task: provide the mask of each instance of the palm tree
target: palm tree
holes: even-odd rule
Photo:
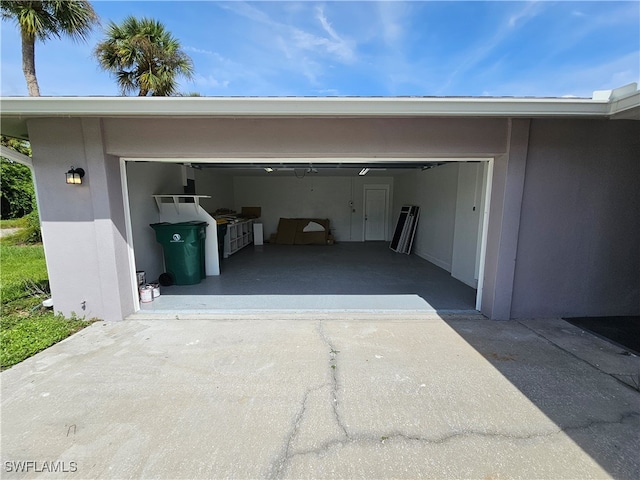
[[[179,42],[165,28],[161,23],[153,19],[143,18],[139,20],[129,15],[120,25],[110,22],[106,34],[106,39],[96,46],[95,53],[101,67],[114,75],[123,95],[137,91],[138,96],[169,96],[177,93],[177,76],[183,76],[189,79],[193,76],[193,64],[191,58],[181,50]]]
[[[64,35],[68,36],[75,40],[81,40],[85,41],[93,26],[98,23],[98,18],[90,2],[78,0],[45,0],[41,1],[1,1],[2,19],[13,19],[20,29],[22,42],[22,67],[30,96],[39,96],[40,92],[35,70],[35,39],[46,40],[52,37],[60,38]]]

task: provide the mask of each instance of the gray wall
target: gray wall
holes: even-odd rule
[[[640,123],[629,121],[493,119],[327,119],[76,119],[54,118],[28,121],[43,227],[43,234],[55,308],[59,311],[116,320],[131,312],[135,301],[126,240],[118,157],[309,157],[316,156],[393,157],[427,156],[495,157],[483,295],[483,313],[492,318],[539,316],[622,314],[640,313],[640,237],[638,188]],[[393,186],[392,229],[401,203],[425,203],[418,231],[416,251],[445,265],[451,264],[452,232],[456,200],[446,185],[456,185],[455,166],[435,168],[432,178],[425,173],[396,179]],[[214,191],[225,191],[219,200],[227,204],[233,196],[234,208],[257,205],[262,199],[248,195],[249,178],[231,186],[224,180],[207,181]],[[335,207],[351,200],[362,203],[357,194],[345,195],[344,188],[361,189],[360,180],[338,179]],[[337,234],[355,240],[361,239],[361,224],[338,214]],[[87,176],[82,186],[66,186],[63,173],[71,166],[86,168]],[[181,173],[168,188],[181,187]],[[148,189],[148,178],[142,178],[137,186]],[[196,182],[198,193],[209,193]],[[327,189],[319,179],[316,188]],[[316,214],[314,209],[299,214]]]
[[[211,199],[201,199],[200,204],[207,212],[211,214],[220,208],[227,208],[234,209],[234,181],[232,176],[221,172],[219,170],[203,168],[204,169],[195,169],[195,179],[196,193],[199,195],[210,195]]]
[[[421,206],[420,215],[413,245],[413,252],[440,267],[450,272],[453,252],[453,244],[459,163],[451,163],[420,172],[405,174],[397,177],[394,202],[393,225],[397,223],[401,207],[406,204]]]
[[[130,277],[118,159],[104,153],[101,121],[97,119],[30,120],[28,126],[33,152],[34,171],[36,177],[44,246],[55,311],[69,316],[74,313],[81,317],[97,317],[107,320],[118,320],[134,310],[134,300]],[[66,185],[64,174],[71,166],[82,168],[87,172],[82,185]]]
[[[626,121],[587,121],[533,120],[531,126],[514,283],[511,317],[561,316],[639,315],[640,308],[640,122]]]
[[[514,281],[523,192],[529,141],[530,120],[526,119],[511,119],[508,123],[506,139],[506,154],[494,157],[492,173],[490,209],[488,224],[486,254],[484,274],[482,277],[481,308],[482,313],[493,319],[504,320],[511,318],[511,311],[514,287]]]
[[[104,119],[107,152],[117,156],[178,157],[277,157],[348,156],[352,157],[415,156],[445,156],[454,157],[491,156],[505,152],[507,119],[390,118],[380,119],[301,118],[291,119],[282,118],[164,119],[140,119]]]
[[[260,177],[240,176],[234,177],[235,209],[239,211],[244,206],[261,206],[265,239],[277,231],[279,218],[330,218],[331,230],[337,241],[363,241],[363,216],[364,184],[386,185],[390,186],[390,198],[393,193],[393,177],[369,177],[369,179],[349,177],[306,175],[302,178],[296,178],[293,173],[289,177]]]
[[[406,204],[421,206],[420,215],[412,252],[451,273],[455,277],[476,289],[476,259],[479,253],[482,201],[483,164],[477,163],[456,162],[442,165],[428,170],[404,174],[397,176],[394,203],[394,226],[398,218],[401,207]]]
[[[480,249],[484,208],[486,171],[488,167],[487,162],[478,163],[460,163],[458,178],[452,260],[451,265],[451,272],[452,276],[473,288],[477,288],[480,262]]]
[[[155,201],[151,196],[155,194],[181,194],[183,189],[182,180],[182,167],[175,164],[152,162],[127,162],[127,179],[132,230],[136,269],[145,271],[147,282],[155,281],[163,271],[163,253],[161,245],[156,241],[155,232],[149,225],[160,221],[158,209]]]

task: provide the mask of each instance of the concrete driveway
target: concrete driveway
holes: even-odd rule
[[[2,374],[2,478],[10,478],[464,478],[640,478],[640,393],[631,387],[640,371],[639,359],[562,321],[493,322],[480,318],[353,316],[339,319],[317,315],[313,318],[250,318],[195,320],[141,320],[96,324]]]

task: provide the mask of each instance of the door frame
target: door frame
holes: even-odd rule
[[[485,174],[485,178],[486,186],[484,194],[484,204],[483,219],[481,228],[480,251],[478,278],[478,283],[476,291],[476,310],[480,312],[482,307],[482,300],[484,288],[484,278],[489,225],[489,220],[491,208],[491,199],[493,180],[494,158],[487,159],[487,166]]]
[[[140,302],[138,296],[138,289],[135,265],[135,249],[134,251],[127,174],[126,162],[144,161],[176,163],[185,159],[151,157],[147,158],[127,157],[119,157],[123,206],[125,221],[126,237],[129,261],[130,278],[134,311],[140,311]],[[493,183],[493,174],[495,159],[491,157],[486,157],[470,159],[459,159],[454,157],[445,159],[449,161],[479,160],[487,163],[485,199],[481,241],[478,285],[476,293],[476,310],[481,312],[484,286],[484,275],[486,260],[486,254],[488,238],[488,227],[491,210],[491,198]],[[363,184],[362,239],[364,243],[365,231],[364,208],[366,197],[366,189],[382,189],[386,191],[387,207],[385,213],[385,241],[389,241],[390,234],[389,229],[389,221],[391,209],[390,186],[382,184]],[[214,160],[212,157],[207,159],[196,159],[196,161],[204,162]],[[322,159],[316,163],[327,162],[332,159]],[[235,158],[230,160],[237,162],[242,160]],[[190,163],[196,163],[194,159],[190,159]]]
[[[389,240],[390,194],[390,186],[385,184],[364,184],[363,187],[362,230],[362,241],[366,242],[366,206],[367,190],[385,190],[385,201],[386,207],[384,213],[384,242]]]

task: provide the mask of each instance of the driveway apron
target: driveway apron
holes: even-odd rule
[[[637,359],[594,337],[592,346],[621,372],[607,372],[543,332],[545,328],[560,336],[585,334],[566,322],[492,322],[481,317],[397,316],[353,316],[346,315],[279,319],[133,320],[114,323],[99,322],[47,350],[2,373],[2,478],[13,478],[503,478],[640,478],[640,394],[633,386],[633,374],[640,372]],[[630,376],[627,384],[613,373]]]

